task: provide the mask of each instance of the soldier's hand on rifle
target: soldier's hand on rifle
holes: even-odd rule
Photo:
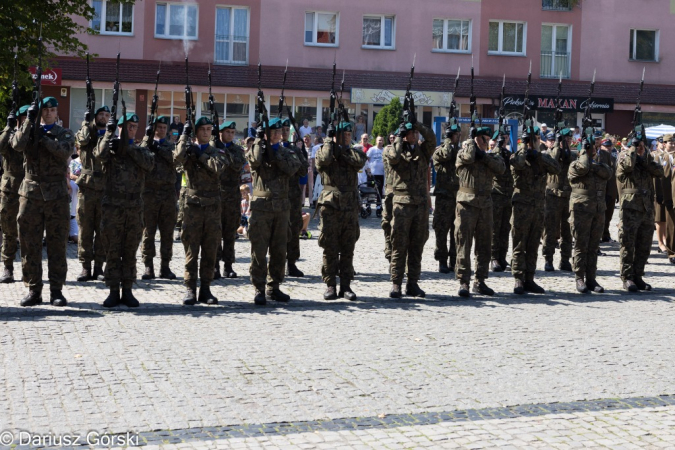
[[[37,102],[33,102],[27,111],[27,120],[32,123],[34,123],[37,117],[38,113],[38,107],[36,103]]]
[[[192,134],[192,123],[190,120],[186,120],[186,122],[183,129],[183,135],[187,136],[191,136]]]
[[[335,128],[333,125],[332,121],[331,121],[328,126],[327,129],[327,136],[330,138],[334,138],[336,133],[335,132]]]
[[[399,127],[398,134],[399,137],[401,138],[405,138],[407,134],[408,131],[405,125],[405,123],[401,123]]]
[[[13,110],[8,116],[7,119],[7,125],[10,129],[14,129],[15,128],[17,123],[17,119],[15,114]]]
[[[114,133],[116,126],[116,124],[112,117],[108,120],[106,127],[106,130],[109,132]]]
[[[146,126],[145,135],[149,138],[153,138],[154,136],[154,127],[151,125]]]
[[[193,145],[192,144],[191,149],[192,154],[194,154],[196,158],[199,158],[204,152],[204,150],[202,150],[201,146],[197,145]]]
[[[417,119],[415,113],[411,110],[408,115],[408,122],[414,125],[417,123]]]
[[[119,147],[119,139],[111,139],[109,142],[109,149],[110,153],[114,154],[118,151]]]
[[[261,122],[256,129],[256,138],[265,139],[265,130],[263,125],[262,124],[262,120]]]
[[[89,123],[90,122],[92,121],[92,113],[90,109],[87,109],[85,112],[84,116],[84,120]]]

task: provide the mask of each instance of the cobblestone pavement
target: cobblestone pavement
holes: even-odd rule
[[[603,244],[598,281],[606,288],[606,294],[576,294],[571,273],[543,273],[543,257],[539,261],[539,279],[547,295],[514,296],[511,273],[492,274],[487,283],[497,291],[496,297],[475,296],[468,300],[459,299],[454,275],[438,275],[433,257],[433,230],[425,250],[421,287],[427,291],[427,299],[388,299],[390,285],[378,219],[364,219],[355,263],[358,274],[353,285],[359,301],[322,301],[317,221],[311,223],[314,239],[301,242],[303,279],[290,279],[282,286],[292,297],[292,303],[254,307],[248,275],[249,241],[237,240],[237,279],[216,281],[213,290],[221,305],[182,307],[182,245],[176,242],[172,267],[179,280],[139,281],[135,291],[142,307],[109,311],[100,306],[108,292],[102,282],[69,282],[63,291],[71,304],[62,310],[47,305],[28,309],[17,306],[26,289],[19,283],[0,285],[0,430],[28,430],[34,433],[82,433],[92,430],[114,433],[192,430],[287,422],[305,422],[435,413],[590,400],[638,398],[675,395],[675,352],[672,345],[675,267],[662,255],[652,254],[646,278],[656,289],[649,293],[629,294],[620,290],[617,243]],[[528,417],[526,409],[513,416],[461,423],[440,419],[427,425],[403,424],[365,430],[339,429],[284,433],[271,429],[270,436],[197,439],[178,445],[233,448],[266,447],[335,448],[341,446],[391,448],[458,446],[473,448],[512,445],[641,447],[675,446],[673,433],[675,407],[649,404],[639,408]],[[79,270],[75,246],[70,245],[68,280],[74,280]],[[542,434],[561,442],[546,442]]]

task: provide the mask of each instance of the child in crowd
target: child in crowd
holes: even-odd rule
[[[240,186],[241,200],[241,222],[240,226],[237,231],[238,235],[242,236],[247,237],[248,229],[248,220],[250,216],[250,212],[251,190],[248,184],[243,184]]]

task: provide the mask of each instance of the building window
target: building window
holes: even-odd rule
[[[363,21],[363,39],[362,46],[368,48],[372,48],[393,49],[395,45],[394,39],[395,31],[395,20],[394,16],[364,16]]]
[[[542,10],[565,11],[570,11],[572,8],[572,0],[542,0]]]
[[[156,12],[155,37],[159,38],[176,39],[197,39],[197,30],[198,26],[197,15],[198,10],[197,5],[191,5],[179,3],[156,3]]]
[[[541,47],[540,78],[559,78],[560,74],[564,78],[570,78],[571,27],[568,25],[551,25],[543,24],[542,28]]]
[[[106,0],[93,0],[92,5],[94,9],[94,17],[91,23],[91,28],[101,34],[122,34],[131,35],[133,32],[133,4],[129,3],[122,3],[118,1]]]
[[[307,45],[330,46],[338,46],[338,35],[339,17],[338,13],[324,12],[305,12],[305,34],[304,43]]]
[[[247,8],[219,7],[216,10],[216,27],[215,62],[227,64],[248,64],[249,16],[249,12]]]
[[[438,51],[461,52],[471,53],[471,48],[470,42],[471,40],[471,20],[437,19],[433,19],[433,50]]]
[[[488,54],[523,55],[525,55],[526,29],[526,23],[522,22],[490,21],[489,26],[489,35]]]
[[[630,29],[630,52],[629,59],[640,61],[658,61],[659,31],[657,30],[644,30]]]

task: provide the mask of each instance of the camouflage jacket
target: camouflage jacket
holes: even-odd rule
[[[394,195],[392,202],[402,204],[417,204],[426,205],[428,201],[428,179],[429,165],[436,146],[436,136],[430,129],[418,121],[414,126],[415,130],[419,131],[424,139],[422,145],[416,144],[412,147],[397,136],[394,144],[386,147],[382,156],[389,161],[391,176],[391,185]]]
[[[473,139],[468,139],[463,142],[461,150],[458,153],[456,165],[460,185],[457,197],[457,202],[479,208],[492,208],[491,193],[494,175],[501,175],[505,170],[505,166],[503,158],[499,155],[488,153],[480,160],[475,158],[477,146]]]
[[[385,181],[384,185],[385,192],[385,196],[393,195],[392,181],[392,177],[391,168],[387,159],[383,157],[384,175]]]
[[[3,172],[0,184],[0,191],[8,193],[18,193],[19,189],[24,177],[24,170],[23,166],[24,158],[24,154],[13,150],[10,140],[16,131],[6,127],[0,135],[0,154],[2,157],[2,164]]]
[[[437,196],[441,195],[445,196],[456,197],[459,186],[459,180],[456,171],[456,164],[457,154],[459,149],[457,145],[453,145],[450,139],[446,138],[441,146],[436,149],[432,157],[433,165],[436,172],[436,180],[434,194]]]
[[[101,204],[128,207],[140,208],[142,204],[142,196],[146,175],[154,168],[154,158],[147,148],[119,141],[120,148],[114,155],[110,149],[110,141],[116,137],[111,131],[106,131],[102,139],[100,139],[94,152],[94,157],[100,160],[105,176],[105,187]],[[120,151],[126,152],[123,156]]]
[[[607,181],[611,176],[612,170],[609,166],[603,163],[595,161],[587,155],[586,150],[581,150],[578,159],[570,164],[568,176],[572,189],[570,200],[570,211],[590,213],[593,214],[604,212],[606,208],[605,196]]]
[[[45,134],[40,126],[36,133],[37,145],[30,142],[33,129],[33,124],[26,119],[11,139],[12,148],[18,152],[23,152],[25,159],[24,166],[25,174],[18,193],[23,197],[48,201],[54,200],[69,196],[67,186],[68,160],[73,155],[75,138],[71,130],[55,125]]]
[[[98,191],[104,190],[105,183],[101,161],[93,155],[98,143],[102,136],[99,136],[98,130],[94,122],[90,122],[83,121],[81,128],[76,134],[76,143],[79,147],[80,151],[80,159],[82,166],[81,172],[76,182],[79,186],[89,188]]]
[[[631,146],[630,148],[621,152],[618,159],[616,176],[620,185],[621,198],[620,199],[620,209],[631,209],[651,213],[653,209],[652,191],[653,187],[653,180],[665,177],[663,168],[659,163],[655,161],[651,154],[646,150],[644,157],[639,157],[635,147]]]
[[[239,200],[241,196],[239,189],[241,182],[241,171],[246,162],[246,160],[243,148],[233,143],[228,147],[225,143],[223,148],[224,154],[225,166],[220,176],[220,183],[221,199],[235,199]]]
[[[338,158],[335,157],[334,148],[337,144],[330,138],[326,138],[323,145],[316,153],[315,161],[317,169],[321,176],[323,189],[318,200],[319,205],[328,206],[337,210],[351,210],[358,209],[359,205],[358,180],[358,173],[364,166],[367,161],[367,155],[362,151],[352,147],[340,146],[340,154]]]
[[[666,151],[652,153],[652,155],[657,154],[652,159],[662,166],[665,176],[662,178],[655,177],[653,181],[654,193],[653,197],[657,196],[660,201],[656,201],[668,208],[672,208],[674,195],[673,194],[673,186],[672,181],[674,174],[674,166],[673,155]]]
[[[513,195],[514,183],[513,175],[510,169],[511,161],[514,155],[507,149],[502,150],[497,147],[496,146],[493,153],[497,155],[503,159],[505,167],[503,174],[497,174],[493,177],[492,192],[493,195],[501,195],[506,196],[510,199]]]
[[[617,183],[616,178],[616,174],[617,161],[610,152],[599,149],[598,148],[595,158],[596,161],[607,165],[611,170],[611,177],[607,180],[606,195],[616,198],[618,195]]]
[[[549,174],[547,179],[546,194],[561,197],[569,198],[571,194],[571,186],[568,177],[569,165],[578,158],[578,152],[570,149],[565,152],[557,142],[554,147],[548,153],[553,159],[559,162],[560,168],[560,172],[557,174]]]
[[[513,156],[511,162],[511,168],[514,179],[514,190],[512,198],[512,203],[521,203],[538,206],[544,204],[545,200],[547,176],[549,174],[558,174],[560,170],[560,164],[556,159],[546,152],[537,152],[535,160],[527,160],[527,148],[524,144],[520,144],[517,151]]]
[[[287,147],[296,153],[301,163],[300,167],[296,173],[290,176],[289,181],[289,194],[291,198],[296,199],[301,196],[301,192],[302,190],[299,183],[300,178],[307,175],[309,166],[308,161],[302,149]]]
[[[301,163],[296,151],[278,144],[271,161],[260,146],[260,138],[256,138],[251,149],[246,152],[246,157],[251,168],[253,183],[253,194],[251,204],[251,210],[268,211],[282,211],[290,209],[289,192],[289,178],[299,170]]]
[[[139,146],[151,152],[154,156],[154,166],[151,172],[148,173],[145,180],[145,192],[166,191],[174,192],[177,175],[173,158],[173,152],[176,146],[167,139],[162,142],[153,139],[152,146],[149,137],[145,136]]]
[[[226,165],[226,151],[215,147],[210,144],[198,158],[194,152],[190,151],[191,147],[196,146],[186,134],[181,136],[174,152],[174,162],[183,165],[186,182],[185,200],[187,205],[210,206],[221,203],[220,176]]]

